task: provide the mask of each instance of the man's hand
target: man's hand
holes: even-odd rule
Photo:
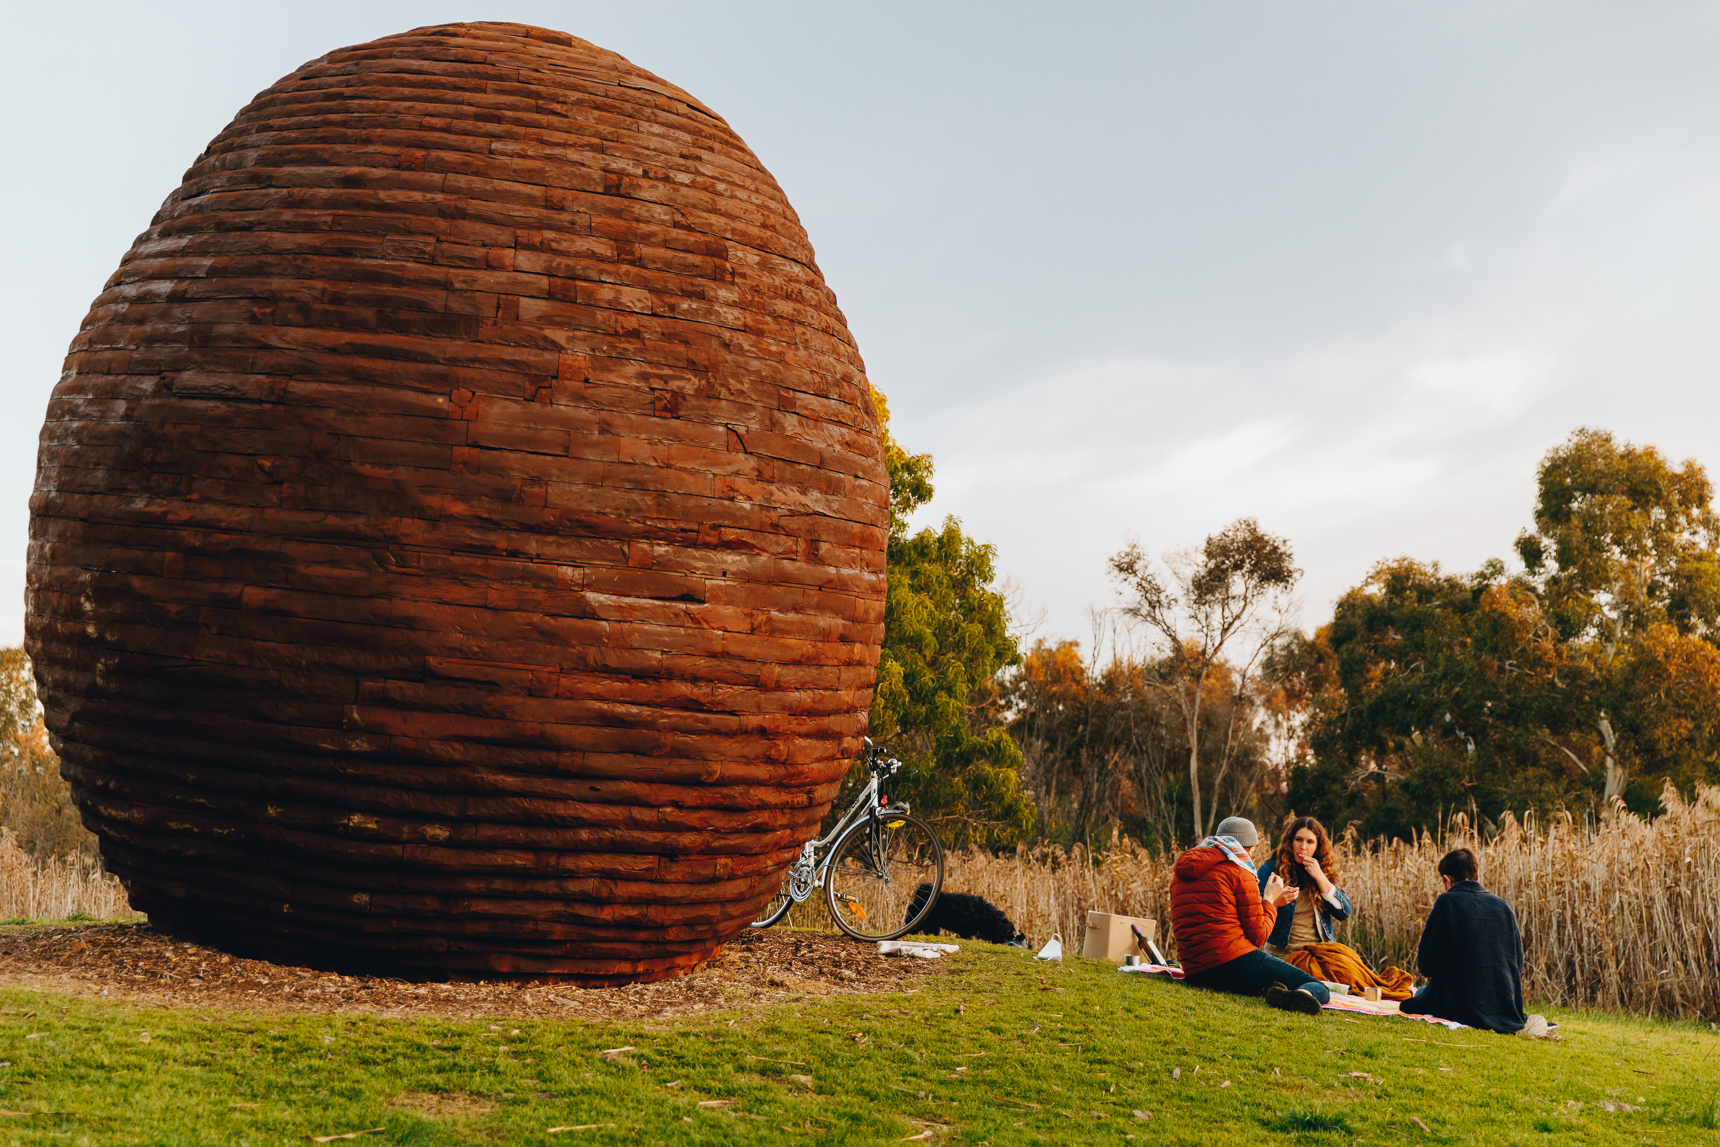
[[[1273,873],[1268,879],[1263,891],[1263,898],[1275,907],[1280,907],[1293,902],[1298,894],[1297,890],[1286,885],[1277,873]]]

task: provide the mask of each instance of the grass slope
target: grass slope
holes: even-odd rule
[[[308,1137],[366,1131],[354,1144],[869,1143],[1071,1143],[1237,1144],[1470,1143],[1715,1143],[1720,1037],[1709,1025],[1561,1013],[1565,1042],[1532,1041],[1390,1019],[1312,1018],[1270,1011],[1259,1001],[1207,994],[1080,960],[1041,966],[1018,950],[973,944],[918,989],[903,995],[814,999],[794,1007],[629,1024],[505,1021],[466,1023],[172,1012],[22,991],[0,993],[0,1144],[304,1144]],[[1605,1111],[1602,1100],[1643,1109]]]

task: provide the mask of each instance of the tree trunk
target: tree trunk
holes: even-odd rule
[[[1102,778],[1098,776],[1092,753],[1084,746],[1077,754],[1079,765],[1081,786],[1076,809],[1074,840],[1085,846],[1089,843],[1088,838],[1099,807]]]
[[[1607,714],[1603,711],[1598,718],[1596,723],[1605,743],[1605,779],[1604,800],[1610,802],[1616,798],[1621,798],[1628,779],[1627,771],[1618,763],[1616,755],[1616,738]]]
[[[1191,784],[1194,841],[1198,842],[1203,837],[1202,828],[1203,821],[1202,812],[1202,800],[1198,768],[1198,749],[1190,749],[1189,772]]]
[[[1227,774],[1233,751],[1236,716],[1240,706],[1240,692],[1232,700],[1218,771],[1215,777],[1211,808],[1208,814],[1208,835],[1215,827],[1222,783]]]
[[[1199,740],[1198,727],[1199,711],[1204,685],[1204,671],[1195,678],[1193,699],[1185,705],[1185,718],[1187,722],[1190,751],[1189,766],[1191,785],[1194,843],[1198,843],[1206,835],[1203,831],[1202,798],[1199,770]]]

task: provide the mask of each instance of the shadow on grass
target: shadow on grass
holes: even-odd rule
[[[1350,1126],[1347,1117],[1342,1112],[1326,1112],[1316,1105],[1309,1108],[1294,1108],[1276,1118],[1262,1121],[1266,1129],[1283,1133],[1350,1132]]]

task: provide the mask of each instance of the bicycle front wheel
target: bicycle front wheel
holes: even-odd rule
[[[942,886],[945,858],[940,842],[930,826],[910,815],[888,813],[864,820],[850,828],[836,844],[826,875],[826,900],[833,919],[846,934],[861,940],[887,940],[906,934],[929,913]]]

